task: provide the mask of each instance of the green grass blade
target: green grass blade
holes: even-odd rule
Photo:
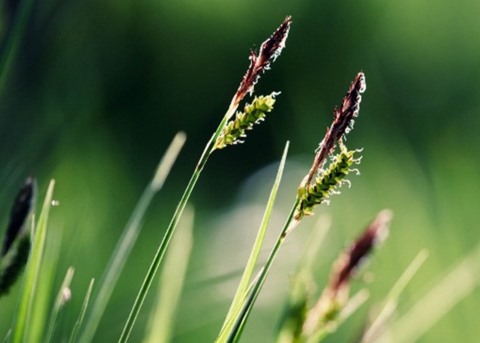
[[[92,278],[89,284],[80,313],[78,318],[73,328],[71,336],[69,341],[70,343],[74,343],[76,340],[77,333],[83,322],[84,317],[88,307],[90,299],[94,284],[94,279]]]
[[[298,196],[292,207],[288,217],[281,232],[274,245],[265,265],[261,270],[253,283],[252,289],[249,293],[243,304],[242,308],[238,316],[236,316],[235,323],[229,333],[227,338],[223,338],[220,342],[237,342],[240,338],[247,320],[262,288],[273,262],[277,255],[280,248],[292,227],[298,223],[294,221],[295,211],[299,203],[299,199]]]
[[[14,320],[13,333],[13,343],[21,343],[25,341],[25,337],[29,334],[32,305],[34,301],[44,251],[49,213],[52,199],[54,186],[55,182],[52,180],[49,185],[39,219],[33,237],[34,237],[33,246],[26,270],[23,288],[20,297],[20,302],[17,315]]]
[[[233,328],[234,323],[233,316],[238,315],[247,293],[247,289],[251,281],[252,277],[264,240],[268,225],[282,177],[284,168],[289,146],[289,142],[287,142],[285,146],[281,161],[277,173],[275,181],[271,190],[265,211],[250,255],[239,284],[218,338],[216,342],[221,342]]]
[[[80,342],[91,342],[97,329],[115,286],[140,232],[142,221],[149,206],[155,194],[162,188],[163,184],[173,165],[186,139],[185,134],[181,132],[176,135],[159,163],[154,176],[149,184],[144,191],[131,216],[118,242],[107,267],[91,310],[87,318],[83,332],[80,338]]]
[[[236,107],[231,105],[214,133],[206,145],[182,196],[176,208],[175,212],[159,245],[138,293],[118,341],[119,343],[123,343],[127,342],[141,308],[150,288],[159,266],[168,247],[174,232],[187,203],[204,168],[211,154],[214,150],[214,146],[217,139],[220,135],[228,120],[235,112]]]
[[[46,337],[45,342],[51,342],[53,337],[58,316],[62,306],[65,304],[66,299],[64,293],[66,289],[69,289],[74,273],[74,267],[69,267],[63,281],[54,303],[51,316],[50,317],[50,321]]]
[[[289,343],[293,342],[297,339],[307,311],[307,306],[310,302],[311,298],[311,292],[312,284],[315,284],[313,266],[318,260],[317,256],[328,232],[331,227],[331,221],[329,216],[325,215],[320,215],[310,235],[302,257],[300,261],[298,269],[291,281],[290,289],[288,298],[280,323],[276,343]]]
[[[171,246],[165,257],[165,263],[160,277],[158,298],[150,317],[149,328],[144,343],[166,343],[170,341],[175,321],[175,315],[183,286],[193,243],[193,233],[194,213],[188,207],[184,216],[179,226],[176,237],[173,238]]]
[[[6,36],[0,46],[0,93],[3,89],[4,83],[7,78],[13,56],[14,56],[22,37],[28,23],[28,20],[32,12],[32,10],[35,0],[22,0],[18,6],[15,17],[8,29]]]
[[[415,342],[457,304],[472,292],[476,287],[480,286],[480,245],[476,245],[478,246],[460,262],[446,275],[422,298],[415,303],[411,309],[391,325],[391,331],[387,333],[383,333],[375,342],[390,342],[389,337],[395,337],[395,342]],[[425,309],[428,309],[428,315],[425,315]]]
[[[26,335],[26,342],[43,342],[45,331],[49,317],[49,313],[51,305],[51,299],[54,294],[54,286],[57,276],[56,272],[60,256],[61,249],[62,235],[60,230],[53,231],[49,227],[46,239],[46,243],[43,256],[34,299],[32,305],[32,309],[30,315],[30,319],[29,329]]]
[[[397,281],[389,292],[379,313],[365,332],[362,339],[362,342],[371,342],[379,333],[382,328],[391,317],[397,306],[401,294],[426,260],[428,256],[427,250],[421,250],[409,265]]]

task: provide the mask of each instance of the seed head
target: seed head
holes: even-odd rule
[[[270,64],[276,60],[285,46],[285,44],[290,28],[292,21],[291,16],[287,16],[283,22],[271,36],[261,44],[258,54],[252,50],[249,57],[250,63],[249,68],[244,76],[232,101],[232,105],[236,106],[240,103],[247,93],[252,94],[256,83],[263,72],[270,68]]]
[[[330,326],[336,322],[340,314],[347,304],[350,282],[352,277],[358,269],[360,265],[378,244],[385,239],[388,233],[388,228],[392,215],[389,210],[383,210],[377,216],[351,246],[339,256],[332,266],[328,285],[323,291],[318,301],[311,309],[308,314],[303,327],[303,332],[307,337],[318,330]]]
[[[332,124],[328,129],[318,149],[312,166],[309,172],[303,182],[304,187],[305,186],[309,185],[317,172],[320,171],[327,158],[333,151],[336,145],[353,127],[354,119],[358,116],[361,102],[361,95],[366,89],[365,75],[361,72],[359,72],[351,84],[347,93],[343,100],[342,107],[334,109],[334,120]]]
[[[331,276],[330,285],[331,290],[335,293],[339,291],[342,288],[348,285],[351,278],[367,256],[371,253],[374,248],[388,236],[388,229],[392,216],[391,210],[382,210],[377,216],[367,227],[365,230],[349,248],[340,256],[334,265]]]
[[[11,210],[9,223],[7,229],[3,243],[2,252],[1,256],[5,256],[17,238],[22,234],[27,220],[33,209],[36,193],[36,183],[34,178],[28,177],[18,193]]]
[[[298,221],[304,216],[312,215],[314,207],[319,204],[326,202],[331,195],[339,192],[336,189],[346,182],[345,177],[353,170],[349,168],[355,163],[358,163],[360,159],[355,157],[355,153],[360,152],[357,150],[348,151],[345,146],[342,145],[341,152],[333,158],[333,160],[328,169],[324,171],[322,170],[313,183],[305,186],[301,185],[298,189],[298,197],[300,198],[300,202],[296,209],[295,218]]]
[[[275,96],[279,94],[275,92],[267,96],[263,96],[255,97],[251,103],[245,105],[243,112],[237,112],[235,119],[230,121],[224,128],[221,134],[218,138],[215,144],[215,149],[222,149],[229,145],[243,143],[242,138],[246,138],[246,131],[252,129],[254,125],[259,123],[265,119],[267,112],[271,112],[275,103]]]

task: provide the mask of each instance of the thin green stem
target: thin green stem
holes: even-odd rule
[[[256,238],[248,260],[233,299],[217,340],[222,340],[222,337],[228,333],[231,328],[229,325],[233,325],[238,311],[241,311],[243,303],[249,293],[248,291],[257,261],[261,251],[274,205],[282,177],[289,145],[289,142],[287,141],[277,173],[277,175],[269,197],[262,221],[258,230]]]
[[[301,199],[297,198],[293,206],[281,232],[277,239],[267,260],[264,267],[262,268],[251,292],[246,300],[242,310],[230,334],[226,340],[226,342],[231,343],[238,341],[251,311],[262,288],[272,264],[276,257],[280,248],[284,242],[291,229],[298,223],[294,218],[295,211]]]
[[[77,320],[72,330],[72,333],[70,338],[69,343],[75,343],[76,341],[76,336],[85,316],[86,311],[88,307],[94,283],[94,279],[92,278],[89,284],[86,295],[85,296],[84,301]]]
[[[67,271],[66,275],[57,295],[52,312],[45,341],[49,343],[52,342],[53,337],[57,321],[58,316],[61,309],[67,300],[64,296],[65,289],[69,288],[74,274],[74,267],[69,267]]]
[[[199,160],[175,211],[173,216],[161,242],[156,252],[139,291],[124,327],[118,342],[123,343],[127,342],[138,315],[158,269],[163,259],[165,253],[168,247],[176,227],[180,219],[184,209],[199,178],[200,175],[207,162],[209,157],[214,150],[214,146],[217,139],[221,133],[226,123],[236,110],[236,106],[230,105],[228,110],[217,129],[207,144]]]

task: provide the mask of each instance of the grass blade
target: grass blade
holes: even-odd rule
[[[80,313],[78,318],[73,328],[71,336],[69,341],[70,343],[74,343],[76,340],[77,333],[83,322],[84,317],[89,304],[89,302],[93,288],[94,283],[94,279],[92,278],[89,284]]]
[[[474,250],[460,262],[431,289],[423,298],[416,302],[410,310],[392,324],[391,330],[388,334],[384,332],[375,342],[389,342],[389,337],[395,337],[395,342],[415,342],[437,322],[451,309],[480,285],[480,244]],[[428,309],[428,315],[425,315],[425,309]]]
[[[233,329],[234,319],[235,315],[238,315],[246,296],[248,287],[251,281],[252,277],[263,243],[266,232],[276,198],[278,190],[282,177],[284,168],[289,146],[289,142],[287,142],[285,146],[281,161],[277,173],[275,181],[271,190],[265,211],[250,255],[232,302],[218,338],[217,337],[217,342],[222,342],[227,337],[229,332]]]
[[[162,188],[163,184],[173,165],[186,139],[185,133],[180,132],[175,136],[160,162],[156,170],[154,177],[144,191],[131,216],[113,253],[102,280],[91,311],[87,319],[80,341],[83,342],[91,342],[97,329],[101,319],[109,301],[114,288],[139,234],[141,228],[141,224],[147,210],[155,194]]]
[[[28,262],[22,291],[20,301],[18,312],[14,320],[13,333],[13,343],[19,343],[24,342],[26,336],[29,332],[30,326],[30,316],[34,300],[44,251],[49,213],[52,199],[54,186],[55,183],[53,179],[49,185],[39,219],[33,236],[34,238],[32,251]]]
[[[296,224],[294,217],[299,201],[300,203],[298,196],[292,208],[281,232],[269,256],[265,265],[261,270],[253,283],[252,289],[249,293],[243,304],[241,311],[236,318],[234,325],[228,336],[224,342],[232,343],[238,341],[242,333],[247,320],[262,288],[269,271],[278,252],[292,226]]]
[[[170,341],[172,331],[175,322],[174,319],[184,282],[193,243],[193,229],[194,217],[193,210],[187,209],[185,215],[178,229],[176,237],[172,240],[172,244],[166,256],[159,284],[159,293],[156,305],[150,316],[149,330],[143,342],[156,343],[166,343]]]
[[[50,321],[45,342],[51,342],[54,334],[56,323],[60,309],[69,299],[66,299],[65,294],[65,290],[69,289],[74,273],[74,267],[69,267],[66,274],[56,298],[52,311],[52,313],[50,317]]]
[[[170,242],[177,225],[194,188],[208,160],[210,155],[213,151],[215,142],[220,135],[229,118],[234,114],[236,107],[230,106],[215,132],[205,147],[203,152],[188,183],[184,192],[177,206],[174,214],[159,246],[156,252],[141,286],[125,324],[118,342],[123,343],[127,342],[141,308],[155,276]]]
[[[362,342],[371,342],[380,332],[392,315],[397,306],[400,295],[415,275],[426,260],[428,256],[428,252],[426,250],[422,250],[417,255],[394,285],[388,294],[381,310],[375,319],[367,329],[362,339]]]

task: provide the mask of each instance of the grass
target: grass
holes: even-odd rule
[[[65,341],[87,343],[93,341],[102,320],[107,314],[106,310],[124,267],[128,262],[153,198],[161,189],[185,141],[185,135],[181,133],[175,137],[133,211],[98,284],[91,280],[72,326],[57,334],[61,314],[69,304],[74,268],[68,269],[60,288],[55,290],[55,276],[52,272],[60,259],[58,245],[48,244],[49,216],[53,201],[54,181],[49,184],[37,222],[33,219],[27,237],[31,238],[31,248],[18,295],[18,308],[12,315],[11,332],[6,334],[5,342],[44,342]],[[212,155],[244,141],[248,132],[270,115],[280,94],[276,92],[253,97],[256,85],[265,71],[269,70],[284,48],[292,22],[288,16],[270,37],[261,44],[258,52],[250,52],[250,64],[224,115],[205,147],[144,276],[140,286],[138,292],[130,295],[133,305],[118,337],[118,342],[128,342],[143,308],[161,265],[163,269],[158,288],[158,300],[148,315],[150,324],[143,337],[145,341],[168,342],[173,340],[175,331],[181,319],[179,311],[193,247],[193,215],[187,205],[200,177]],[[340,106],[334,110],[334,118],[325,135],[318,138],[320,142],[311,167],[303,179],[299,180],[291,208],[265,260],[261,258],[265,244],[287,160],[288,142],[285,147],[257,234],[230,305],[216,338],[217,343],[241,341],[266,281],[288,238],[300,230],[304,220],[330,201],[335,202],[341,188],[348,198],[351,174],[357,172],[361,150],[346,148],[346,136],[353,128],[353,122],[359,115],[361,98],[366,88],[365,74],[361,71],[354,78]],[[321,230],[321,237],[315,236],[304,260],[300,262],[288,299],[277,299],[281,303],[287,301],[284,316],[274,335],[279,343],[296,342],[316,343],[327,339],[343,328],[345,323],[367,303],[369,292],[363,289],[351,293],[361,265],[385,237],[390,223],[391,215],[390,211],[381,211],[347,248],[340,250],[337,258],[331,267],[327,282],[320,292],[312,291],[312,285],[322,284],[314,277],[315,257],[322,248],[317,242],[326,242]],[[473,292],[480,282],[478,246],[408,310],[398,308],[402,298],[426,257],[426,252],[422,251],[398,278],[386,295],[381,307],[372,321],[365,318],[365,327],[361,333],[364,342],[386,342],[391,333],[399,342],[409,342],[417,340],[459,302]],[[14,234],[13,248],[6,249],[7,254],[19,249],[26,236]],[[6,254],[2,253],[2,279],[8,273]],[[435,308],[431,315],[424,316],[424,308]],[[3,76],[8,63],[2,62],[0,67]],[[11,51],[3,51],[2,56],[7,56]],[[6,238],[12,233],[8,229]],[[244,103],[243,110],[237,110]]]

